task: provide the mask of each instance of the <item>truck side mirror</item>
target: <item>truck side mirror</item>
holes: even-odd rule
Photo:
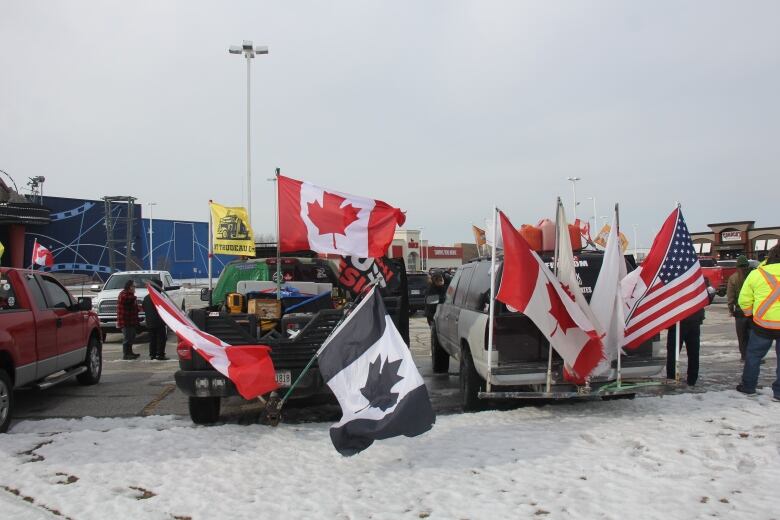
[[[79,311],[88,311],[92,310],[92,297],[79,297],[77,300],[77,307]]]
[[[100,292],[102,287],[102,286],[98,284],[95,284],[91,285],[89,290],[92,292]]]
[[[202,288],[200,294],[200,300],[202,301],[209,302],[211,298],[211,290],[207,288]]]

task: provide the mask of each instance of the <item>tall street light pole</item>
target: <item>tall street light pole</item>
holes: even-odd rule
[[[154,269],[153,256],[153,248],[154,250],[153,241],[153,207],[158,204],[154,202],[146,202],[149,207],[149,269],[152,270]]]
[[[576,182],[582,179],[578,177],[567,177],[567,181],[568,180],[572,182],[573,198],[573,219],[577,220],[576,219],[576,209],[577,205],[576,194]]]
[[[247,210],[250,227],[252,222],[251,169],[251,120],[250,116],[251,100],[251,60],[258,54],[263,55],[269,52],[267,46],[254,46],[252,41],[244,40],[242,46],[230,46],[229,51],[232,54],[242,54],[246,57],[247,71],[247,168],[246,181],[247,203]]]
[[[598,214],[596,204],[596,197],[594,196],[592,197],[588,197],[589,200],[592,200],[593,204],[593,233],[597,232],[596,228],[597,226],[597,216]]]

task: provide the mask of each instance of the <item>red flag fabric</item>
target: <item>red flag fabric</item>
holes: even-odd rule
[[[46,248],[42,245],[36,241],[33,248],[32,255],[32,264],[41,266],[50,267],[54,264],[54,258],[52,253]]]
[[[664,329],[705,307],[708,303],[708,294],[699,262],[693,246],[692,241],[680,209],[676,208],[667,218],[654,242],[645,260],[638,268],[627,275],[621,283],[621,292],[625,304],[624,311],[626,318],[624,348],[634,348]]]
[[[564,361],[573,377],[579,381],[589,376],[604,357],[603,344],[598,332],[582,310],[520,234],[515,229],[505,215],[499,212],[504,248],[504,262],[500,286],[496,298],[529,317],[545,336]]]
[[[233,382],[243,398],[250,399],[277,389],[274,366],[270,356],[270,347],[262,345],[248,345],[232,346],[201,330],[167,297],[158,292],[154,287],[148,284],[147,289],[160,316],[169,328],[174,331],[180,340],[191,346],[217,370]]]
[[[278,175],[280,246],[282,252],[305,250],[365,258],[381,257],[385,255],[393,239],[396,227],[405,224],[405,215],[401,210],[381,201],[330,190],[305,182]]]

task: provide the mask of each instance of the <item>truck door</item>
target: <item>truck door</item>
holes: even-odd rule
[[[465,301],[469,286],[473,273],[474,267],[470,265],[461,269],[453,280],[448,288],[442,310],[439,330],[442,334],[443,345],[446,345],[445,349],[452,353],[457,353],[460,349],[460,339],[458,336],[458,322],[461,310]]]
[[[56,316],[58,369],[64,369],[74,365],[81,356],[78,351],[86,347],[85,329],[86,321],[85,314],[76,308],[76,303],[66,289],[59,284],[53,277],[41,274],[40,279],[49,306]]]
[[[23,278],[31,299],[31,306],[35,308],[37,343],[37,362],[36,380],[57,371],[57,317],[54,311],[48,308],[48,304],[42,288],[37,277],[32,274],[24,274]]]

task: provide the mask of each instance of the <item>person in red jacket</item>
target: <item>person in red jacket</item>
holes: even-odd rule
[[[117,304],[117,327],[121,329],[123,334],[123,360],[132,360],[137,359],[140,355],[133,352],[132,348],[136,333],[136,328],[139,323],[138,302],[135,293],[135,286],[133,280],[129,279],[125,284],[124,288],[119,294]]]

